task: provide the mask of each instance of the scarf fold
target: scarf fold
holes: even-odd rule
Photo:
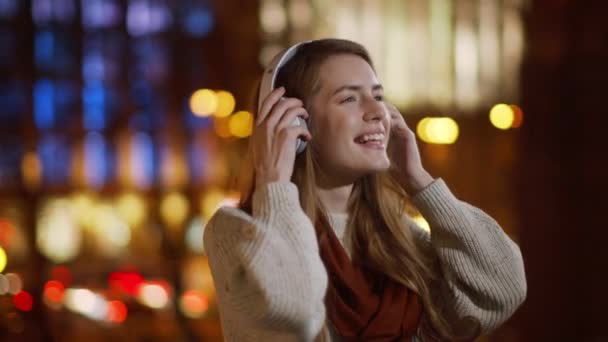
[[[422,313],[422,305],[418,295],[404,286],[385,276],[380,279],[372,279],[372,275],[356,262],[352,262],[332,229],[327,222],[320,221],[315,227],[319,244],[320,254],[328,273],[329,279],[328,289],[325,300],[329,319],[343,340],[348,342],[361,341],[387,342],[400,341],[410,341],[416,333]]]

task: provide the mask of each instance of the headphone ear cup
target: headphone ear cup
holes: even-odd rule
[[[302,138],[298,138],[296,144],[296,155],[302,153],[305,149],[307,145],[307,141],[303,140]],[[302,125],[308,128],[307,121],[300,117],[297,117],[293,124],[294,126],[298,125]]]

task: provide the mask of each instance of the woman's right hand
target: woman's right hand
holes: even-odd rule
[[[308,114],[301,100],[294,98],[282,98],[285,92],[284,88],[280,87],[271,92],[263,102],[258,113],[252,134],[252,145],[253,161],[256,177],[256,188],[271,182],[282,181],[290,181],[293,172],[296,150],[297,138],[301,137],[308,141],[312,136],[305,125],[292,125],[298,116],[307,120]]]

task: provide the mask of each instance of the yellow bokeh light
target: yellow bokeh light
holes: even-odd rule
[[[210,115],[216,111],[218,107],[218,100],[217,96],[215,92],[209,89],[199,89],[193,93],[190,99],[190,108],[193,113],[198,116],[206,116]]]
[[[222,138],[228,138],[232,136],[229,127],[230,117],[221,118],[217,117],[215,118],[214,119],[214,130],[217,135]]]
[[[218,101],[217,108],[214,114],[217,117],[226,117],[230,115],[234,110],[236,105],[234,96],[230,92],[226,91],[217,91],[216,96]]]
[[[492,124],[496,127],[500,129],[505,130],[511,128],[514,120],[514,114],[513,110],[509,105],[505,104],[497,104],[491,109],[489,117]]]
[[[421,140],[428,143],[437,144],[453,144],[457,139],[459,135],[459,126],[454,119],[447,117],[437,117],[435,118],[424,118],[418,123],[416,131]]]
[[[424,118],[418,122],[416,129],[417,134],[420,139],[426,142],[429,140],[426,135],[426,128],[428,124],[428,123],[431,118],[426,117]]]
[[[253,115],[246,111],[239,111],[230,117],[229,128],[231,134],[237,137],[243,138],[251,135],[253,124]]]
[[[55,263],[61,263],[68,262],[77,256],[80,250],[82,243],[82,232],[75,217],[74,217],[70,201],[62,198],[54,198],[47,201],[38,216],[36,227],[36,244],[41,253]]]
[[[188,214],[189,208],[189,203],[183,194],[176,192],[172,192],[165,196],[162,200],[160,206],[160,210],[161,216],[168,226],[173,227],[178,227],[182,225],[186,219]]]
[[[223,201],[225,197],[225,193],[221,190],[216,188],[211,188],[202,194],[201,198],[200,207],[202,216],[205,220],[209,220],[218,208],[219,204]]]
[[[94,223],[95,211],[95,204],[94,200],[90,194],[80,192],[72,195],[70,201],[71,208],[71,212],[73,216],[76,220],[78,224],[85,228],[92,228]]]
[[[144,222],[146,215],[147,209],[146,204],[142,197],[134,193],[125,193],[119,197],[116,203],[116,207],[119,215],[130,227],[135,227],[140,226]]]
[[[7,264],[7,255],[3,248],[0,245],[0,272],[3,272]]]

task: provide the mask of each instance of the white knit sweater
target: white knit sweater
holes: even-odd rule
[[[300,206],[297,187],[293,183],[278,182],[269,184],[254,193],[252,216],[236,208],[223,207],[212,217],[205,229],[204,242],[215,284],[225,341],[312,341],[325,323],[324,299],[328,278],[318,250],[318,246],[313,225]],[[406,217],[422,248],[436,255],[445,277],[443,282],[433,289],[455,324],[470,316],[480,322],[483,333],[487,333],[510,317],[526,296],[526,284],[522,257],[519,249],[492,218],[480,210],[454,197],[442,180],[438,179],[411,199],[431,226],[432,234],[427,233]],[[339,238],[343,237],[345,220],[333,216],[332,222]]]

